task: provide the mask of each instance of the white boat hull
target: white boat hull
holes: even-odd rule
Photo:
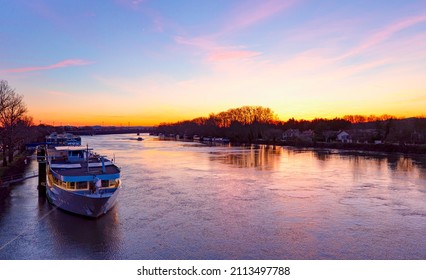
[[[120,187],[116,189],[113,193],[99,194],[79,194],[75,192],[71,191],[67,191],[56,186],[47,184],[46,192],[49,202],[61,209],[70,212],[77,214],[95,218],[100,216],[108,212],[114,205],[117,199],[118,194],[120,190]]]

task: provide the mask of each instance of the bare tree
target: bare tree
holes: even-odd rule
[[[10,96],[13,91],[14,90],[10,88],[7,82],[8,81],[0,80],[0,112],[3,112],[6,107],[8,102],[9,102]]]
[[[23,96],[16,93],[14,89],[10,88],[7,81],[2,80],[0,83],[0,118],[1,134],[3,157],[3,165],[7,166],[6,154],[8,157],[8,162],[11,163],[14,157],[15,147],[20,143],[17,143],[19,131],[19,129],[17,129],[18,125],[26,122],[26,115],[27,109],[25,104],[23,100]]]

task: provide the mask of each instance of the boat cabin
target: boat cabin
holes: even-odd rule
[[[93,192],[112,190],[120,187],[120,170],[112,161],[92,152],[92,150],[82,146],[55,146],[47,149],[49,163],[48,178],[50,183],[67,190],[89,190]]]

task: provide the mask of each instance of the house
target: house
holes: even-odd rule
[[[303,131],[301,135],[303,138],[307,138],[312,139],[315,137],[315,132],[312,130],[306,130],[304,131]]]
[[[351,143],[352,141],[350,134],[345,131],[341,131],[337,134],[336,139],[338,142],[347,143]]]
[[[337,140],[337,136],[339,133],[339,131],[337,131],[327,130],[322,133],[323,138],[325,142],[333,142]]]
[[[299,129],[289,129],[284,132],[283,131],[282,138],[284,140],[288,140],[298,138],[300,135],[301,134]]]
[[[306,130],[302,132],[301,133],[298,138],[300,140],[304,142],[312,142],[315,137],[315,134],[313,130]]]

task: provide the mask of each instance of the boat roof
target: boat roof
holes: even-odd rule
[[[88,148],[83,146],[58,146],[54,147],[56,149],[54,150],[61,151],[78,151],[87,150]],[[90,148],[88,149],[90,150],[94,150]]]
[[[102,178],[102,177],[119,178],[120,176],[120,169],[113,164],[109,164],[105,165],[104,171],[102,170],[102,166],[89,165],[89,169],[87,168],[87,164],[83,163],[78,168],[76,165],[70,166],[66,169],[64,165],[56,164],[52,164],[51,167],[54,172],[64,177],[63,179],[66,181],[71,181],[77,177],[91,176],[96,175]]]
[[[61,181],[69,181],[69,182],[89,180],[95,176],[103,180],[115,179],[120,177],[120,169],[110,160],[97,154],[90,154],[84,158],[72,159],[62,155],[73,151],[82,152],[80,151],[94,150],[85,146],[57,146],[48,149],[47,152],[49,159],[49,167],[56,176],[61,176]]]
[[[107,179],[120,178],[120,170],[114,163],[109,160],[105,159],[103,163],[96,158],[92,158],[87,161],[73,162],[69,162],[59,159],[52,159],[49,165],[51,170],[57,174],[63,176],[62,180],[67,181],[73,181],[77,180],[95,175],[100,178]]]

